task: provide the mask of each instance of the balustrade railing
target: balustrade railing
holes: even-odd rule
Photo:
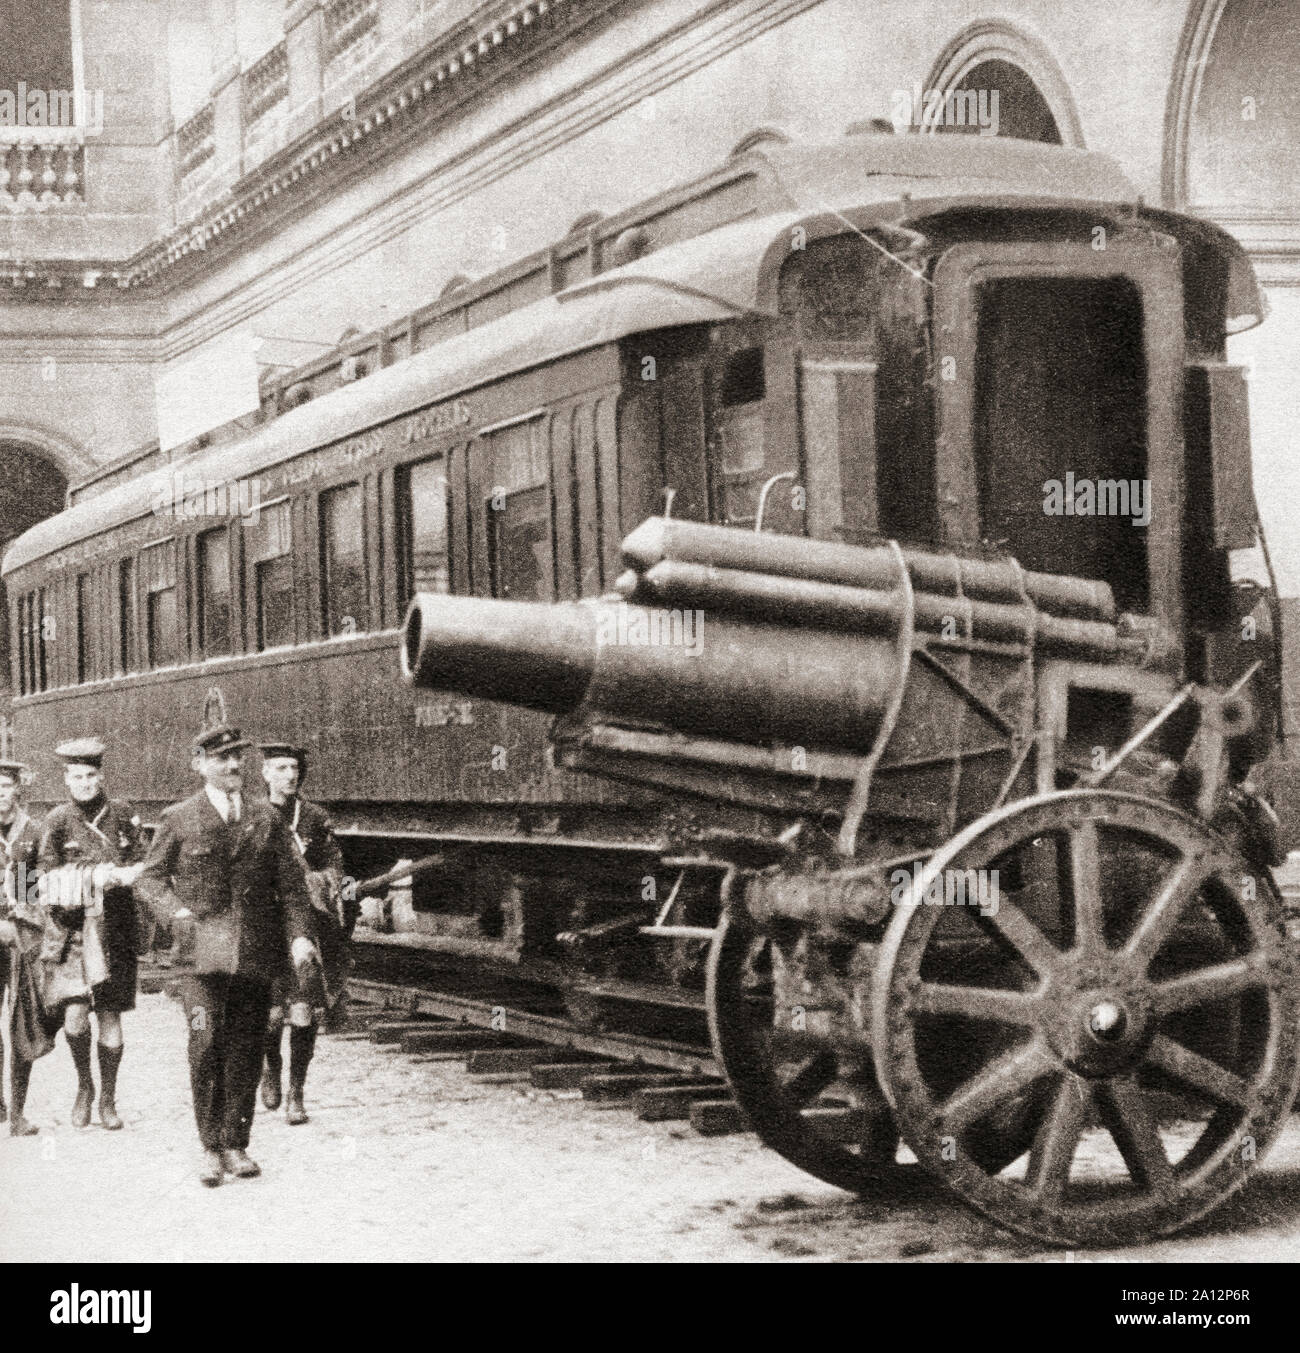
[[[78,209],[84,207],[84,134],[78,129],[1,127],[0,132],[0,211],[16,212]]]

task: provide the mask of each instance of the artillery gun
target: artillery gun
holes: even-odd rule
[[[567,767],[687,792],[717,806],[762,804],[771,832],[706,831],[682,846],[726,867],[716,924],[709,926],[708,1010],[713,1042],[739,1101],[765,1141],[817,1177],[859,1192],[883,1186],[901,1136],[919,1161],[997,1222],[1062,1245],[1134,1241],[1184,1225],[1234,1192],[1276,1135],[1295,1096],[1300,995],[1270,865],[1278,861],[1265,806],[1244,778],[1276,715],[1260,659],[1225,687],[1177,681],[1178,645],[1157,621],[1119,612],[1105,583],[1021,569],[1014,561],[907,549],[892,541],[864,547],[654,518],[627,537],[618,595],[564,606],[420,595],[408,613],[401,662],[408,681],[554,713],[557,756]],[[1113,1142],[1120,1182],[1094,1162]],[[697,928],[662,924],[641,929],[677,939]],[[1081,747],[1078,700],[1092,722]]]
[[[1133,1243],[1186,1226],[1238,1190],[1277,1135],[1295,1099],[1300,1063],[1299,917],[1288,916],[1270,871],[1283,856],[1277,819],[1255,783],[1281,742],[1280,627],[1272,582],[1241,573],[1262,542],[1253,494],[1242,373],[1226,363],[1225,336],[1258,321],[1264,308],[1241,250],[1211,226],[1133,204],[1026,196],[1014,203],[964,180],[929,203],[908,192],[867,212],[828,210],[771,243],[750,309],[763,316],[769,384],[761,427],[724,367],[705,477],[693,480],[681,515],[626,515],[621,577],[599,598],[546,603],[419,594],[407,613],[400,662],[408,683],[549,713],[556,765],[637,788],[658,810],[677,887],[619,939],[708,948],[706,1002],[713,1044],[738,1100],[763,1140],[814,1176],[854,1191],[887,1190],[903,1144],[965,1201],[1006,1227],[1060,1245]],[[601,490],[640,503],[647,472],[627,461]],[[675,409],[663,406],[662,489],[673,489]],[[750,462],[762,465],[751,507],[734,506]],[[783,501],[787,482],[807,497],[804,517]]]

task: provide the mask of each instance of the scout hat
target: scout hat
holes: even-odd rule
[[[106,749],[102,741],[96,737],[84,737],[66,741],[55,747],[55,754],[68,765],[87,765],[97,768],[101,768]]]
[[[291,758],[297,762],[300,778],[306,777],[308,762],[307,752],[304,748],[283,742],[266,742],[258,744],[264,762],[276,758]]]
[[[203,730],[195,737],[192,745],[195,752],[212,756],[221,755],[230,751],[247,748],[250,744],[248,739],[243,738],[239,729],[223,723]]]

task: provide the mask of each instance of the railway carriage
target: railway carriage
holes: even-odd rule
[[[1275,746],[1280,708],[1275,594],[1236,575],[1258,542],[1240,372],[1225,362],[1225,336],[1263,317],[1243,252],[1215,226],[1143,207],[1109,160],[1076,151],[971,138],[858,136],[836,146],[762,145],[747,152],[751,189],[679,217],[672,242],[558,290],[283,414],[260,429],[110,490],[31,530],[7,554],[19,745],[53,784],[41,752],[72,728],[136,740],[116,790],[155,811],[182,793],[197,712],[215,687],[231,717],[311,749],[313,794],[331,809],[358,878],[427,854],[390,942],[500,964],[563,989],[580,1016],[596,995],[636,1011],[706,1007],[717,1054],[764,1140],[825,1180],[872,1189],[893,1166],[898,1137],[970,1202],[1006,1224],[1063,1244],[1130,1239],[1180,1226],[1230,1194],[1275,1134],[1296,1090],[1299,996],[1275,886],[1269,809],[1248,778]],[[1120,1182],[1078,1176],[1078,1143],[1098,1131],[1115,1143]]]

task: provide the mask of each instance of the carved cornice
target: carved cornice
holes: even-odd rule
[[[626,0],[509,0],[492,22],[466,22],[377,80],[350,105],[326,117],[295,142],[276,153],[201,211],[197,218],[173,230],[128,259],[73,259],[7,260],[0,264],[0,299],[73,302],[100,298],[107,292],[170,289],[215,266],[351,178],[372,171],[377,162],[399,151],[460,107],[490,91],[495,85],[564,44],[573,34]]]

